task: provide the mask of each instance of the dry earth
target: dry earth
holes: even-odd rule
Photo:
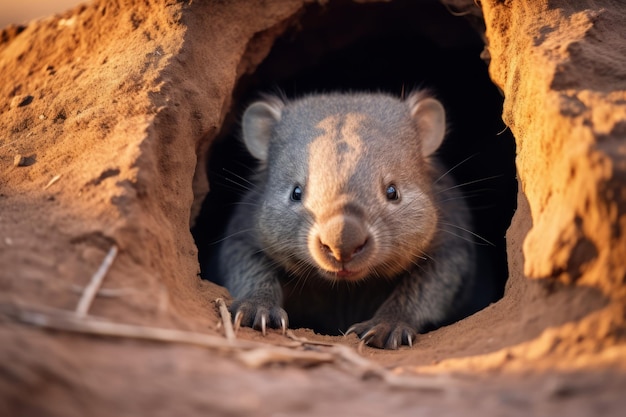
[[[99,0],[60,15],[5,29],[0,40],[0,409],[1,415],[198,415],[203,414],[254,415],[621,415],[626,385],[626,143],[626,7],[619,1],[500,1],[446,1],[450,10],[472,19],[479,31],[484,21],[490,77],[505,95],[503,117],[516,139],[519,184],[518,207],[507,236],[510,275],[503,299],[465,320],[422,336],[414,347],[392,352],[361,348],[368,370],[323,346],[293,347],[294,342],[274,333],[265,337],[244,328],[234,346],[206,347],[225,337],[213,299],[229,296],[223,288],[199,278],[198,252],[189,228],[209,190],[205,164],[211,144],[228,118],[236,86],[262,62],[278,36],[297,25],[312,5],[302,0],[266,2],[261,8],[256,2]],[[92,335],[99,317],[111,322],[194,332],[194,339],[179,342],[135,339],[142,326],[117,336]],[[74,312],[85,288],[112,246],[119,249],[101,288],[78,332],[48,327],[76,323]],[[324,337],[300,328],[295,334],[317,341],[359,347],[355,337]],[[245,345],[245,341],[288,346],[288,352]],[[270,352],[270,363],[253,368],[250,357]]]

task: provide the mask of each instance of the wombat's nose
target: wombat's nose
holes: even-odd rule
[[[367,229],[359,222],[349,217],[343,216],[337,216],[320,228],[319,242],[322,250],[329,257],[331,257],[340,262],[348,262],[366,247],[368,242],[368,236]]]
[[[357,254],[363,250],[367,243],[367,240],[360,245],[354,248],[336,247],[332,247],[327,245],[320,241],[322,248],[326,252],[328,256],[332,257],[339,262],[347,262],[351,260],[353,256]]]

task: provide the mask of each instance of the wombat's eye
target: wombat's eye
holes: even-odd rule
[[[386,188],[386,195],[387,199],[391,201],[395,201],[399,199],[399,194],[397,189],[395,185],[391,184]]]
[[[294,201],[301,201],[303,195],[303,191],[301,187],[298,185],[296,185],[293,190],[291,194],[291,200]]]

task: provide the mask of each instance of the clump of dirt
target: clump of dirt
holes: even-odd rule
[[[260,65],[279,37],[305,17],[309,6],[300,0],[269,1],[262,7],[244,0],[234,2],[120,1],[99,0],[59,15],[3,30],[0,39],[0,260],[0,333],[0,393],[2,414],[66,415],[248,413],[351,414],[410,413],[420,410],[509,415],[618,413],[624,405],[626,273],[626,154],[623,142],[626,111],[624,6],[611,2],[593,7],[582,1],[499,2],[444,1],[451,12],[469,15],[477,28],[484,24],[490,76],[505,96],[503,117],[516,139],[519,188],[517,211],[507,234],[509,277],[503,299],[461,322],[424,335],[413,348],[390,352],[364,348],[361,355],[401,376],[435,374],[432,389],[399,388],[386,380],[357,378],[334,362],[305,369],[287,364],[252,369],[242,364],[231,350],[42,329],[34,325],[74,309],[111,246],[120,249],[88,314],[111,322],[223,336],[213,299],[229,296],[223,288],[199,278],[198,252],[189,229],[209,188],[205,163],[214,140],[228,118],[237,84]],[[238,338],[275,345],[293,344],[275,332],[266,337],[244,328]],[[302,329],[295,334],[319,342],[359,346],[355,337],[324,337]],[[25,315],[30,310],[45,311],[45,316]]]

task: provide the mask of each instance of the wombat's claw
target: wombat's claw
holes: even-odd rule
[[[403,344],[412,347],[417,331],[407,324],[402,322],[394,323],[373,319],[362,323],[358,323],[352,326],[347,330],[346,335],[353,333],[357,334],[366,345],[374,347],[396,350]]]
[[[347,331],[342,335],[345,337],[351,334],[357,334],[355,335],[359,336],[357,332],[356,331],[355,326],[357,325],[354,325],[347,329]]]
[[[261,331],[265,337],[268,328],[280,328],[285,335],[288,324],[288,320],[287,313],[281,307],[269,305],[263,302],[259,302],[248,300],[237,300],[230,307],[232,314],[234,311],[234,329],[238,330],[241,326],[254,328]]]
[[[371,329],[361,336],[361,338],[366,345],[369,345],[370,340],[375,336],[375,331],[372,329]]]
[[[345,332],[344,337],[348,335],[353,333],[357,335],[361,340],[361,344],[362,343],[366,345],[369,345],[369,341],[372,337],[374,335],[373,330],[373,329],[368,330],[367,332],[363,334],[359,334],[359,332],[357,329],[357,325],[353,325]]]
[[[238,310],[235,315],[234,320],[234,330],[236,333],[239,329],[240,328],[243,316],[241,310]]]
[[[375,336],[376,338],[376,333],[375,329],[371,329],[368,331],[361,337],[365,344],[369,346],[371,341],[374,341]],[[398,344],[398,340],[395,338],[388,338],[386,345],[385,343],[385,348],[390,348],[388,349],[396,350],[399,348]],[[372,344],[377,347],[376,343]]]
[[[360,337],[356,330],[356,325],[354,325],[347,329],[347,331],[342,335],[345,337],[351,334],[355,334],[358,337]]]
[[[375,329],[373,328],[360,335],[358,333],[355,327],[356,326],[351,326],[346,333],[346,335],[353,333],[360,337],[362,343],[369,346],[371,342],[376,335]],[[390,346],[390,348],[394,350],[398,348],[396,344],[394,339],[393,344],[395,346]]]
[[[266,327],[268,316],[264,314],[263,314],[261,318],[261,330],[263,335],[265,336],[266,334]],[[287,326],[286,321],[284,317],[280,317],[280,327],[282,331],[282,336],[286,335]]]

